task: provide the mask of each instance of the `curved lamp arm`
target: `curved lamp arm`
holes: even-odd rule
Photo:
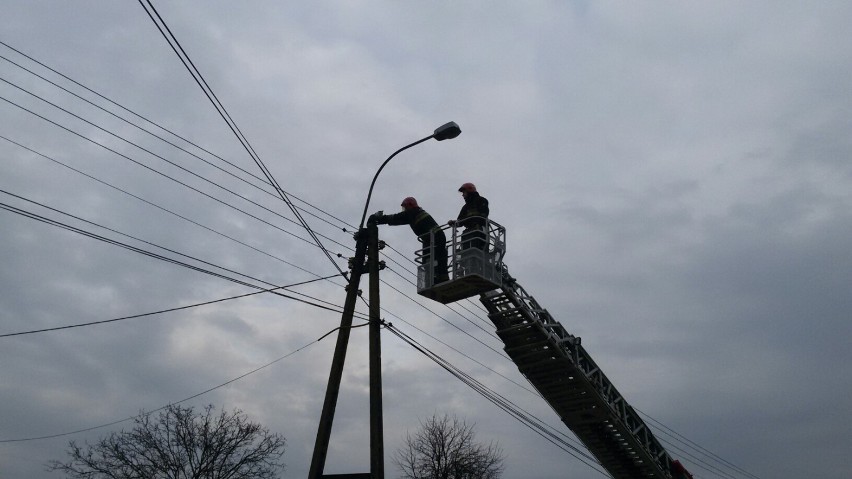
[[[401,152],[428,140],[434,138],[438,141],[455,138],[461,133],[460,127],[454,122],[448,122],[435,130],[433,134],[400,148],[386,159],[379,168],[372,180],[362,216],[359,226],[359,231],[363,228],[373,189],[379,174],[389,161]]]

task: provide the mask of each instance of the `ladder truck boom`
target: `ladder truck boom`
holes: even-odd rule
[[[589,450],[614,479],[689,479],[693,478],[679,462],[671,458],[636,411],[632,408],[583,347],[580,338],[569,333],[511,276],[502,261],[506,248],[505,228],[486,218],[486,229],[475,232],[479,237],[487,237],[483,247],[466,247],[465,238],[471,231],[458,231],[455,225],[442,226],[446,230],[450,280],[436,285],[432,262],[422,259],[436,257],[430,247],[416,252],[418,263],[418,294],[446,304],[477,295],[486,309],[507,354],[565,424]]]
[[[670,457],[635,410],[631,407],[583,347],[580,338],[569,333],[515,281],[508,281],[497,290],[481,293],[480,299],[505,346],[504,350],[528,380],[608,472],[616,479],[640,478],[687,479],[686,470]]]

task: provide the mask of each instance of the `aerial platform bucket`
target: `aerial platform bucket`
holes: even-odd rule
[[[503,270],[502,260],[505,253],[506,238],[505,228],[495,222],[485,219],[485,227],[481,229],[466,229],[462,226],[455,225],[444,225],[440,228],[445,233],[447,240],[446,248],[447,252],[449,281],[436,283],[435,264],[435,250],[434,232],[429,233],[430,237],[429,245],[415,253],[418,270],[418,294],[441,303],[446,304],[500,288],[502,284]]]

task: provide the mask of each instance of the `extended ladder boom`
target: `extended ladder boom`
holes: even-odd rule
[[[621,395],[584,349],[579,338],[570,334],[515,281],[508,274],[506,269],[500,289],[482,293],[480,299],[505,346],[505,351],[523,374],[557,413],[562,421],[570,428],[615,479],[655,478],[664,479],[686,479],[691,477],[678,462],[671,458],[636,412]]]
[[[456,223],[440,227],[449,261],[449,280],[435,281],[436,230],[431,232],[425,248],[416,252],[418,267],[418,294],[445,304],[480,294],[480,300],[485,306],[508,355],[564,422],[587,447],[614,479],[692,479],[689,474],[678,461],[671,458],[636,412],[625,400],[584,349],[579,338],[570,334],[512,278],[502,260],[506,251],[506,232],[503,226],[487,218],[481,218],[485,228],[457,229]]]

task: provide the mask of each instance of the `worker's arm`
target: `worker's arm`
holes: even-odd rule
[[[399,225],[407,225],[412,223],[413,218],[416,214],[415,209],[408,209],[392,215],[382,215],[382,217],[378,224]]]

